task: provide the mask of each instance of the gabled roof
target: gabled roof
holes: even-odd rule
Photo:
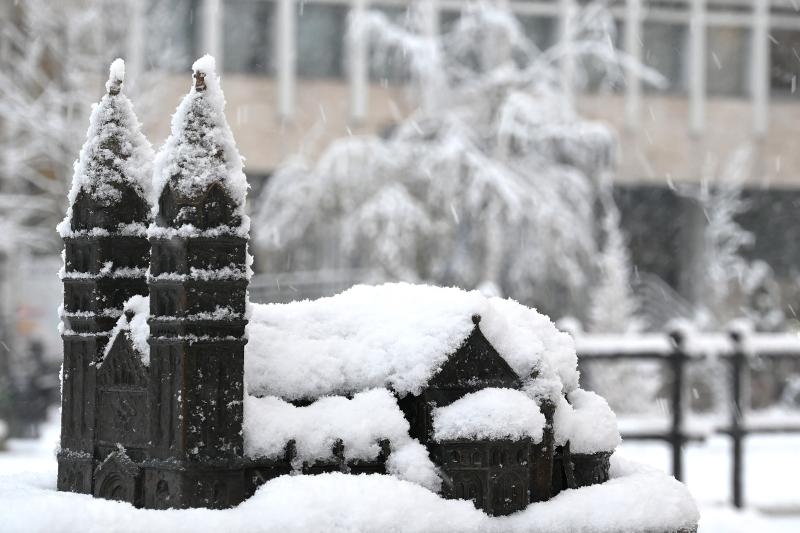
[[[140,387],[147,386],[147,371],[129,336],[124,333],[115,336],[110,342],[104,358],[98,365],[97,376],[98,385],[120,385]]]
[[[473,320],[476,324],[471,333],[454,354],[450,356],[428,383],[427,385],[441,389],[459,389],[476,390],[488,387],[507,388],[518,388],[521,380],[485,337],[479,327],[479,316],[475,315]]]
[[[287,400],[310,399],[333,394],[349,394],[376,387],[386,387],[402,395],[419,393],[440,373],[440,378],[467,379],[470,371],[487,377],[492,372],[501,377],[496,386],[508,386],[509,369],[514,373],[513,380],[525,380],[536,370],[537,383],[529,384],[530,392],[555,396],[578,387],[577,359],[571,337],[557,330],[547,317],[512,300],[486,297],[476,291],[397,283],[376,286],[356,286],[334,297],[283,304],[251,304],[245,362],[245,380],[249,394],[278,396]],[[473,322],[473,315],[481,316],[479,330]],[[480,361],[478,352],[489,357]],[[482,364],[489,365],[484,370],[476,368]]]

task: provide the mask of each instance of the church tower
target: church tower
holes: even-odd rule
[[[149,284],[150,296],[150,381],[148,393],[151,413],[150,458],[145,464],[145,507],[228,507],[244,499],[243,444],[243,371],[246,321],[245,316],[249,270],[247,249],[249,221],[244,212],[247,184],[240,157],[224,114],[224,100],[212,57],[206,55],[193,65],[193,85],[176,110],[172,120],[171,134],[156,159],[153,182],[157,201],[150,231],[151,259]]]
[[[124,62],[119,58],[112,63],[106,93],[92,111],[86,141],[75,164],[67,215],[57,228],[64,241],[64,267],[61,274],[64,287],[64,299],[62,315],[62,336],[64,349],[61,448],[59,455],[58,490],[91,493],[95,446],[95,365],[103,356],[110,332],[122,312],[124,302],[133,295],[147,295],[146,277],[149,257],[146,232],[150,219],[149,197],[153,154],[150,144],[140,131],[140,125],[129,100],[121,91],[124,75]]]

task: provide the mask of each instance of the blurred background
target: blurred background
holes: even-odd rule
[[[683,477],[708,512],[707,530],[800,528],[800,493],[787,481],[800,477],[800,234],[800,93],[800,8],[795,0],[531,0],[468,2],[457,0],[0,0],[0,443],[9,438],[6,458],[25,466],[42,435],[52,439],[58,414],[61,341],[57,333],[62,245],[54,229],[64,214],[73,165],[85,137],[90,106],[102,96],[109,62],[118,56],[126,59],[126,89],[150,140],[157,148],[168,135],[171,113],[190,85],[190,64],[204,52],[215,55],[227,101],[227,116],[247,166],[255,275],[249,292],[252,301],[278,302],[332,295],[353,284],[399,280],[461,286],[535,305],[577,338],[584,385],[605,395],[620,417],[625,453]],[[751,509],[742,515],[726,514],[730,504]]]

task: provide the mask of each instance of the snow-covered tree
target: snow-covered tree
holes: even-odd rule
[[[85,119],[90,105],[100,96],[105,67],[116,57],[125,56],[128,51],[130,23],[134,6],[146,4],[119,0],[26,0],[22,2],[3,2],[0,6],[0,247],[27,246],[39,251],[53,252],[61,246],[53,228],[63,214],[75,155],[79,150],[86,133]],[[147,65],[157,68],[164,58],[172,58],[175,46],[167,41],[148,58]],[[164,11],[151,17],[157,26],[176,21],[163,2],[150,8]],[[142,80],[133,79],[138,105],[153,91]],[[148,106],[136,106],[141,110]]]
[[[610,198],[604,197],[600,199],[604,210],[601,220],[602,244],[597,260],[599,273],[591,294],[588,321],[589,331],[595,333],[631,334],[641,330],[644,325],[640,317],[640,305],[631,285],[632,264],[624,233],[620,228],[620,216],[618,208]],[[661,383],[661,368],[657,361],[610,361],[600,365],[593,365],[589,372],[591,388],[605,397],[615,411],[625,413],[651,411]]]
[[[631,285],[632,266],[630,255],[624,235],[620,228],[620,216],[616,204],[606,200],[602,219],[603,243],[598,258],[598,278],[591,294],[589,313],[589,321],[590,331],[623,333],[632,332],[640,329],[642,325],[638,317],[639,305]]]
[[[749,268],[749,262],[741,253],[754,243],[754,235],[743,228],[736,220],[736,216],[746,211],[748,205],[742,196],[743,184],[751,167],[749,150],[739,150],[727,163],[720,174],[716,174],[712,165],[707,172],[693,198],[702,210],[707,222],[703,232],[703,245],[699,262],[702,281],[699,285],[702,290],[700,305],[719,321],[734,318],[725,312],[727,305],[726,298],[742,280]]]
[[[743,195],[743,185],[752,167],[751,151],[741,147],[720,167],[712,158],[707,161],[699,184],[680,188],[678,192],[692,204],[699,214],[698,240],[689,275],[693,281],[688,305],[683,307],[689,310],[690,316],[682,317],[693,321],[700,329],[723,329],[729,321],[741,317],[747,306],[746,302],[748,286],[755,284],[751,275],[751,263],[745,254],[754,241],[754,235],[741,226],[736,218],[748,209],[748,204]]]
[[[624,68],[635,68],[624,55],[608,46],[614,20],[608,12],[594,5],[577,15],[568,38],[545,52],[536,49],[504,2],[470,4],[450,30],[442,34],[428,31],[413,9],[402,26],[391,22],[379,12],[351,20],[350,39],[367,39],[377,62],[400,57],[409,76],[408,93],[417,109],[385,138],[353,136],[333,143],[315,164],[296,157],[276,171],[257,205],[255,230],[269,270],[318,270],[344,268],[377,270],[378,277],[472,287],[490,285],[552,313],[572,311],[583,315],[587,289],[595,274],[593,260],[597,250],[595,211],[597,193],[610,185],[596,177],[614,166],[616,137],[603,125],[581,119],[566,96],[559,67],[568,55],[591,60],[611,81],[619,81]]]

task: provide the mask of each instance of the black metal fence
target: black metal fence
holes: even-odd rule
[[[732,504],[739,508],[744,507],[744,441],[747,434],[800,433],[800,424],[775,422],[755,425],[748,423],[743,398],[745,394],[752,361],[792,358],[800,361],[800,336],[793,334],[746,334],[736,330],[726,334],[689,334],[684,331],[675,331],[668,335],[648,335],[625,338],[603,335],[575,335],[579,359],[584,365],[613,360],[660,360],[669,370],[672,376],[669,390],[670,424],[666,431],[640,431],[623,432],[623,438],[630,440],[664,440],[671,448],[673,475],[681,481],[684,477],[683,447],[689,440],[703,440],[703,436],[690,433],[686,429],[687,402],[686,371],[687,364],[712,355],[726,361],[730,371],[729,387],[730,401],[727,423],[715,428],[715,433],[727,435],[731,441],[731,454]]]

